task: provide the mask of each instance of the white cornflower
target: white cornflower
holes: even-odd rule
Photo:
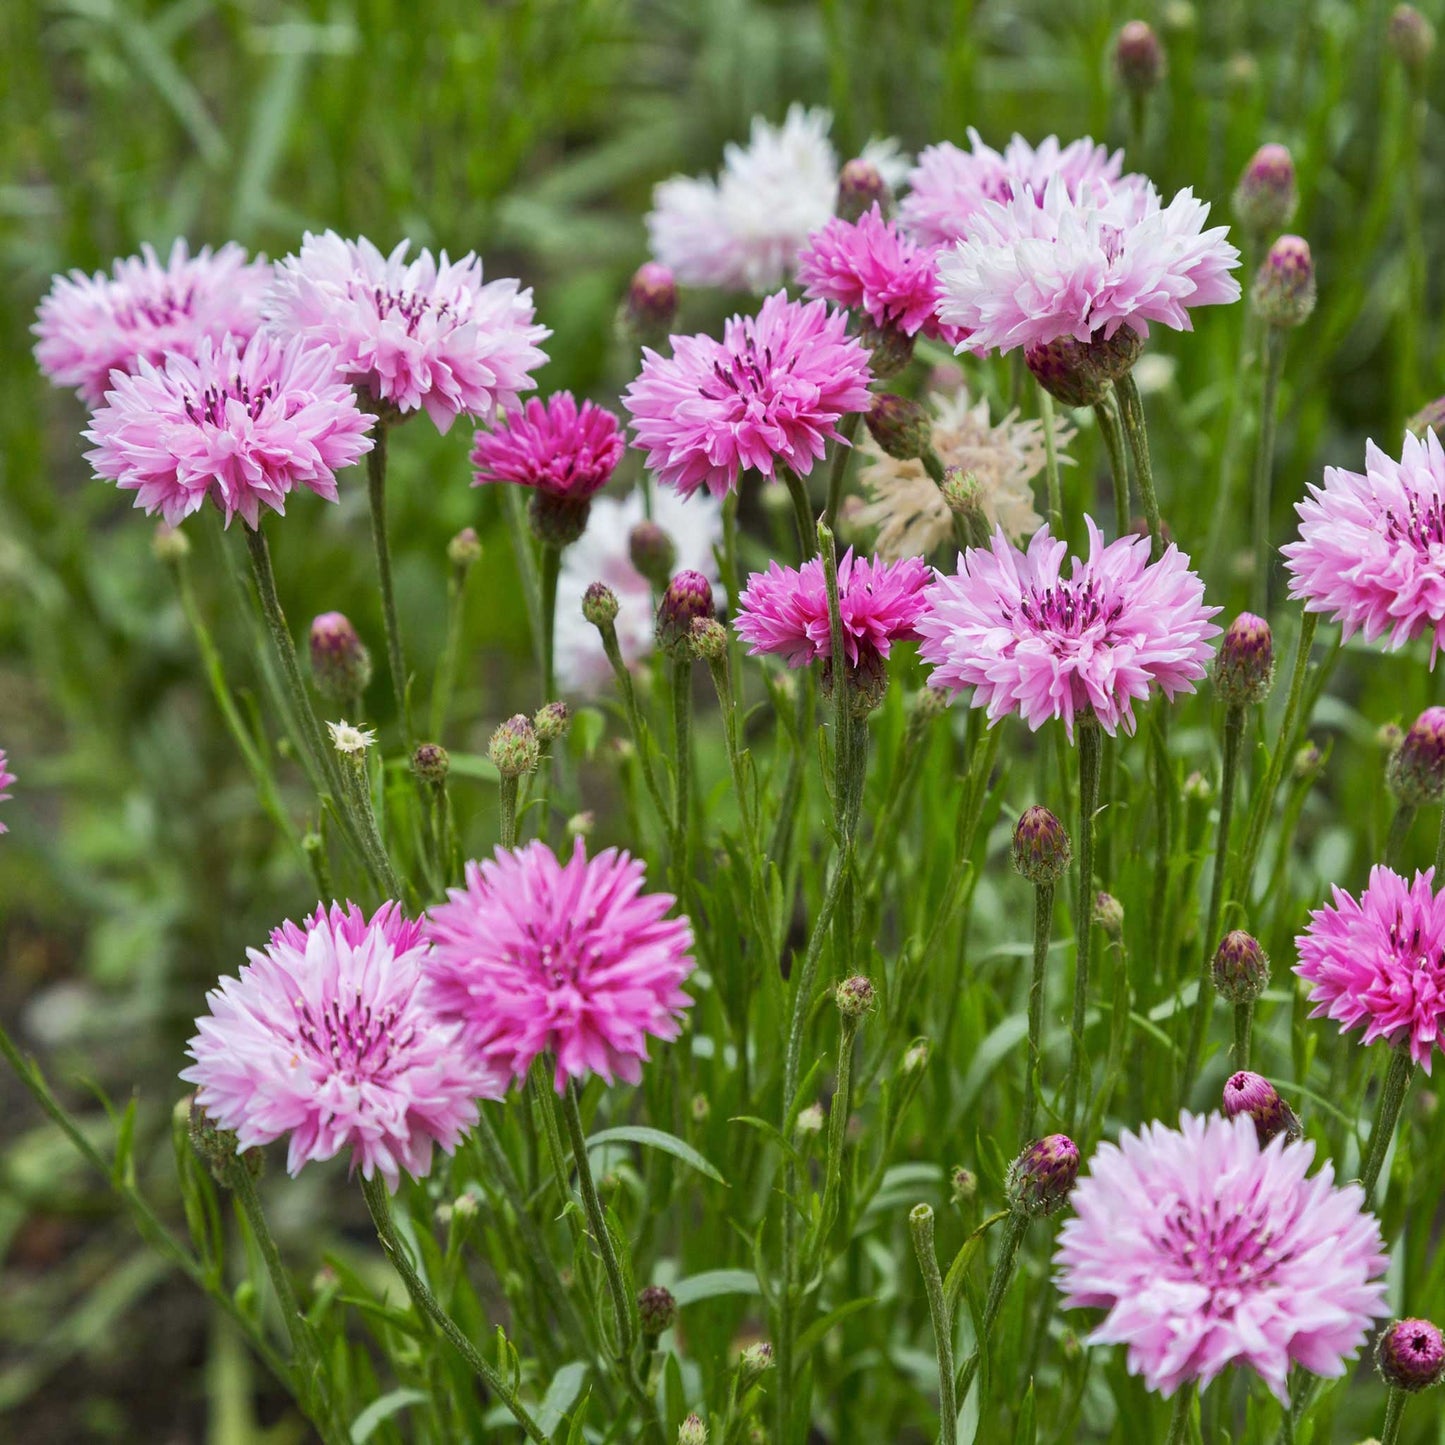
[[[334,747],[340,753],[351,756],[362,756],[376,741],[375,731],[358,727],[344,720],[326,723]]]

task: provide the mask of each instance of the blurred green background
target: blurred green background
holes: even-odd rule
[[[279,917],[308,904],[310,884],[276,848],[201,682],[172,586],[148,552],[152,528],[85,469],[80,403],[43,383],[29,354],[32,311],[55,270],[100,268],[144,241],[240,242],[281,256],[309,226],[483,254],[489,275],[522,275],[554,335],[541,385],[614,398],[633,367],[612,326],[619,296],[645,252],[642,220],[653,183],[674,171],[712,171],[755,112],[778,120],[792,99],[831,106],[840,158],[874,135],[896,134],[910,150],[975,126],[997,146],[1014,130],[1124,141],[1127,115],[1108,60],[1120,22],[1137,14],[1157,25],[1170,69],[1129,160],[1168,192],[1188,184],[1224,212],[1239,169],[1261,141],[1283,140],[1295,153],[1303,201],[1294,225],[1314,246],[1322,301],[1287,362],[1274,520],[1282,540],[1292,501],[1326,461],[1358,467],[1366,434],[1395,449],[1406,416],[1445,388],[1438,311],[1445,208],[1440,127],[1426,123],[1418,180],[1431,292],[1422,316],[1411,302],[1401,224],[1416,175],[1408,91],[1384,40],[1388,3],[1332,0],[1146,5],[910,0],[792,4],[744,0],[235,0],[7,0],[0,10],[0,736],[21,779],[0,851],[0,1015],[98,1121],[82,1078],[121,1098],[140,1080],[142,1157],[164,1197],[179,1051],[204,989]],[[208,1338],[202,1306],[150,1259],[4,1075],[0,1082],[0,1438],[18,1441],[244,1441],[225,1426],[236,1391],[234,1346]],[[473,750],[500,716],[525,632],[494,500],[466,487],[467,426],[444,437],[409,427],[393,449],[393,523],[404,631],[424,671],[439,650],[447,537],[476,524],[488,549],[471,591],[461,714],[478,717]],[[1150,351],[1174,360],[1148,397],[1165,513],[1221,603],[1245,597],[1231,547],[1243,544],[1251,408],[1229,413],[1245,308],[1202,315],[1197,338],[1159,334]],[[1419,666],[1400,684],[1375,657],[1345,667],[1319,720],[1344,756],[1299,823],[1310,868],[1291,882],[1300,897],[1373,853],[1385,823],[1374,727],[1409,718],[1440,689]],[[337,509],[310,508],[308,527],[274,529],[283,599],[294,624],[336,607],[380,640],[363,503],[354,486]],[[247,655],[219,588],[206,601],[231,658]],[[721,303],[695,297],[684,319],[711,325]],[[1075,451],[1089,478],[1099,467],[1087,432]]]

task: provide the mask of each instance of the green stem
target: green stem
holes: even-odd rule
[[[1189,1437],[1190,1422],[1195,1392],[1193,1381],[1178,1388],[1165,1445],[1185,1445]]]
[[[1379,1445],[1398,1445],[1407,1393],[1396,1386],[1392,1386],[1389,1391],[1385,1415]]]
[[[406,901],[403,885],[394,868],[380,832],[372,803],[370,779],[365,754],[343,759],[341,765],[345,778],[346,791],[370,867],[388,898],[401,902]]]
[[[486,1387],[505,1405],[534,1445],[548,1445],[547,1437],[529,1412],[498,1372],[478,1351],[456,1323],[446,1312],[418,1273],[395,1227],[386,1186],[380,1174],[362,1180],[362,1191],[385,1253],[400,1276],[414,1305],[440,1330]]]
[[[813,554],[816,531],[814,516],[805,483],[789,468],[782,468],[781,473],[793,503],[795,521],[798,537],[800,561],[805,561]]]
[[[1030,1222],[1028,1214],[1015,1209],[1009,1215],[1000,1253],[991,1280],[983,1317],[981,1333],[975,1350],[964,1367],[958,1387],[958,1399],[960,1407],[966,1402],[975,1377],[987,1348],[993,1325],[1000,1311],[1013,1275],[1019,1249]]]
[[[1121,536],[1129,532],[1132,520],[1126,447],[1116,397],[1111,391],[1093,408],[1109,460],[1112,479],[1116,533]]]
[[[1037,385],[1040,417],[1045,445],[1046,472],[1046,489],[1050,529],[1054,536],[1063,536],[1064,528],[1060,474],[1055,431],[1055,413],[1052,395],[1044,388]]]
[[[1273,467],[1279,390],[1285,350],[1285,330],[1271,324],[1265,328],[1260,424],[1255,466],[1252,508],[1253,561],[1252,584],[1252,608],[1261,616],[1267,615],[1270,561],[1269,532]]]
[[[1375,1188],[1387,1154],[1405,1098],[1414,1075],[1415,1065],[1407,1047],[1397,1047],[1392,1050],[1391,1062],[1383,1085],[1379,1107],[1372,1131],[1367,1156],[1361,1175],[1361,1182],[1364,1188],[1366,1209],[1371,1206]]]
[[[631,673],[622,657],[614,623],[608,622],[598,628],[605,652],[614,673],[647,790],[664,829],[671,830],[672,811],[664,797],[653,766],[651,738],[637,701],[636,692]]]
[[[1245,1070],[1249,1068],[1251,1049],[1251,1040],[1254,1009],[1254,1001],[1246,1000],[1234,1004],[1234,1066],[1236,1070]]]
[[[1392,818],[1385,845],[1383,860],[1386,866],[1397,870],[1417,812],[1416,806],[1401,799]]]
[[[530,525],[527,515],[527,505],[522,488],[510,485],[502,487],[502,504],[535,653],[539,669],[543,661],[543,631],[541,615],[539,578]]]
[[[1101,731],[1096,720],[1091,716],[1076,720],[1079,773],[1079,858],[1080,864],[1076,930],[1077,946],[1069,1070],[1067,1078],[1065,1116],[1071,1134],[1076,1127],[1081,1085],[1085,1071],[1084,1037],[1092,955],[1094,879],[1094,816],[1097,808],[1101,757]]]
[[[940,1424],[939,1445],[956,1445],[958,1408],[955,1399],[952,1319],[947,1305],[934,1242],[934,1211],[926,1204],[919,1204],[909,1214],[909,1224],[915,1252],[922,1275],[933,1328],[940,1380]]]
[[[1131,372],[1113,383],[1119,401],[1124,430],[1128,442],[1151,540],[1151,561],[1157,561],[1163,553],[1162,521],[1154,483],[1144,413],[1137,385]]]
[[[1033,1139],[1041,1075],[1041,1048],[1046,966],[1050,946],[1055,889],[1053,883],[1042,883],[1035,886],[1033,950],[1033,964],[1028,1001],[1028,1046],[1026,1096],[1021,1131],[1024,1138]]]
[[[439,744],[444,742],[452,694],[454,690],[465,607],[465,591],[470,566],[455,566],[449,579],[447,616],[442,653],[437,666],[432,692],[429,728],[432,740]]]
[[[516,849],[518,840],[517,827],[517,808],[519,788],[519,777],[515,775],[501,777],[499,788],[499,830],[501,846],[506,849]]]
[[[1445,808],[1442,808],[1441,818],[1438,833],[1434,862],[1435,878],[1440,879],[1445,879]]]
[[[679,898],[683,898],[689,880],[690,822],[692,745],[691,728],[692,693],[692,660],[684,648],[672,662],[672,697],[674,758],[673,865],[673,890]]]
[[[848,1118],[850,1113],[853,1053],[860,1020],[843,1015],[836,1073],[836,1085],[830,1108],[822,1203],[808,1254],[815,1269],[824,1263],[827,1238],[835,1220],[841,1184],[842,1162]]]
[[[389,669],[391,674],[398,719],[406,745],[409,751],[413,741],[408,684],[396,608],[387,525],[386,502],[386,478],[388,447],[388,422],[378,417],[375,430],[375,444],[367,456],[368,493],[373,541],[381,600]]]
[[[544,544],[542,548],[540,584],[543,702],[553,701],[556,696],[555,663],[555,618],[561,561],[561,548],[551,544]]]
[[[832,443],[833,453],[831,460],[826,505],[822,520],[830,528],[834,528],[841,504],[848,463],[852,454],[852,443],[862,418],[862,413],[855,412],[845,415],[839,422],[836,429],[840,438]]]

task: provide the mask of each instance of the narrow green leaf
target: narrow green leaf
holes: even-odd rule
[[[726,1295],[755,1295],[761,1293],[757,1277],[753,1271],[733,1268],[707,1271],[677,1281],[672,1288],[673,1295],[679,1307]]]
[[[719,1183],[726,1184],[724,1177],[704,1156],[686,1142],[667,1132],[644,1126],[620,1126],[604,1130],[590,1137],[587,1142],[588,1152],[615,1143],[633,1143],[641,1146],[654,1148],[671,1155]]]
[[[567,1412],[578,1398],[588,1371],[587,1363],[579,1361],[571,1361],[558,1368],[536,1413],[538,1423],[544,1434],[551,1436],[561,1423]]]
[[[364,1445],[380,1424],[411,1405],[425,1402],[429,1398],[426,1392],[412,1388],[397,1388],[375,1400],[357,1415],[352,1424],[350,1433],[352,1445]]]

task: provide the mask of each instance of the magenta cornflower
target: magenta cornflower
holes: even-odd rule
[[[1087,183],[1100,195],[1114,189],[1137,190],[1147,184],[1142,176],[1122,175],[1123,154],[1082,137],[1062,147],[1055,136],[1046,137],[1036,149],[1016,133],[1001,154],[985,144],[976,130],[969,128],[970,152],[947,141],[924,148],[908,177],[908,191],[898,207],[901,227],[924,244],[939,245],[964,239],[970,232],[973,218],[986,202],[1005,203],[1026,193],[1039,203],[1049,182],[1057,177],[1069,197],[1074,198]]]
[[[336,347],[338,375],[403,415],[423,408],[441,432],[447,431],[458,414],[467,413],[489,424],[498,411],[516,411],[520,393],[535,386],[530,373],[548,359],[538,345],[552,333],[535,322],[531,291],[512,278],[483,283],[483,264],[473,252],[453,263],[444,250],[437,259],[425,248],[407,262],[408,241],[401,242],[386,257],[365,237],[351,242],[329,231],[321,236],[306,234],[300,252],[281,261],[265,306],[269,328],[286,335],[301,334]]]
[[[194,1061],[180,1076],[197,1086],[196,1101],[220,1128],[235,1131],[240,1150],[263,1145],[289,1134],[287,1169],[293,1176],[307,1163],[350,1151],[351,1163],[367,1180],[380,1173],[394,1193],[403,1170],[416,1179],[427,1175],[434,1144],[451,1153],[477,1118],[476,1099],[501,1097],[508,1080],[483,1056],[460,1045],[461,1025],[434,1012],[424,972],[426,946],[419,924],[403,917],[397,904],[385,903],[369,920],[354,904],[318,907],[302,926],[288,922],[275,929],[265,950],[248,950],[249,963],[208,994],[209,1011],[187,1049]]]
[[[504,413],[493,431],[478,431],[471,455],[475,485],[508,481],[570,500],[586,500],[608,483],[626,447],[617,418],[612,412],[584,399],[579,408],[570,391],[551,395],[545,402],[531,397],[520,411]]]
[[[186,240],[176,239],[164,264],[149,245],[142,246],[140,255],[115,260],[111,275],[76,272],[54,278],[50,291],[41,301],[33,331],[38,339],[34,352],[40,368],[56,385],[73,387],[90,407],[100,405],[111,382],[111,371],[136,372],[141,359],[159,367],[170,352],[194,358],[203,339],[218,344],[227,333],[244,343],[260,326],[262,297],[274,274],[270,263],[261,258],[249,261],[242,247],[230,242],[214,253],[207,247],[191,257]]]
[[[877,328],[889,327],[910,337],[920,333],[955,344],[961,339],[956,329],[941,326],[935,315],[940,299],[935,250],[910,239],[885,217],[876,203],[855,222],[833,217],[810,237],[798,260],[797,277],[809,298],[825,300],[867,316]]]
[[[647,452],[647,465],[661,481],[686,497],[704,486],[719,498],[736,487],[743,469],[751,469],[771,478],[784,466],[802,478],[821,459],[842,415],[866,410],[870,403],[868,355],[860,343],[846,334],[847,314],[829,309],[824,302],[797,303],[781,291],[765,299],[756,316],[734,316],[726,323],[722,342],[704,335],[674,338],[671,358],[645,348],[643,369],[622,398],[632,417],[635,445]]]
[[[16,781],[15,775],[9,771],[7,755],[4,749],[0,749],[0,802],[9,800],[12,796],[8,790]],[[4,834],[9,828],[0,820],[0,834]]]
[[[260,333],[242,348],[229,336],[216,345],[203,338],[194,359],[172,354],[161,371],[142,359],[136,376],[115,374],[114,387],[83,436],[96,445],[86,456],[98,475],[136,494],[135,505],[175,526],[211,497],[228,523],[238,514],[254,530],[263,506],[284,514],[286,495],[300,485],[333,502],[337,497],[335,472],[359,460],[374,444],[366,434],[374,419],[360,410],[353,390],[335,379],[333,352],[297,338],[287,343]]]
[[[1107,1309],[1089,1344],[1126,1344],[1128,1369],[1166,1397],[1191,1380],[1206,1384],[1232,1363],[1249,1365],[1288,1409],[1287,1373],[1293,1364],[1322,1377],[1336,1377],[1361,1346],[1372,1321],[1387,1314],[1382,1276],[1387,1263],[1377,1221],[1365,1210],[1361,1185],[1335,1186],[1330,1162],[1308,1179],[1313,1143],[1287,1144],[1282,1136],[1261,1149],[1252,1119],[1185,1115],[1177,1131],[1157,1122],[1099,1147],[1069,1198],[1074,1214],[1063,1226],[1055,1259],[1064,1308]]]
[[[986,202],[971,219],[966,238],[940,253],[941,321],[967,329],[967,345],[976,352],[1039,348],[1069,336],[1082,344],[1111,338],[1124,325],[1145,339],[1150,322],[1190,331],[1190,308],[1238,300],[1241,285],[1229,272],[1239,264],[1239,253],[1227,240],[1227,227],[1204,229],[1210,208],[1185,189],[1166,206],[1152,187],[1110,191],[1084,185],[1076,196],[1056,177],[1038,198],[1027,190],[1004,203]]]
[[[814,557],[796,569],[773,562],[766,572],[752,574],[739,598],[739,612],[733,624],[739,636],[749,644],[750,655],[779,654],[794,668],[832,656],[830,621],[822,560]],[[932,572],[920,558],[909,557],[888,565],[871,558],[856,558],[850,548],[837,563],[839,603],[847,660],[853,666],[888,657],[894,640],[917,638],[916,627]]]
[[[1416,874],[1412,883],[1385,866],[1375,866],[1359,900],[1335,886],[1332,903],[1312,912],[1305,933],[1296,938],[1299,962],[1294,971],[1313,985],[1310,1000],[1315,1006],[1311,1016],[1334,1018],[1345,1032],[1364,1024],[1363,1043],[1383,1038],[1405,1048],[1428,1075],[1445,1025],[1445,895],[1433,890],[1434,869]]]
[[[1291,578],[1290,597],[1303,600],[1307,611],[1324,614],[1341,623],[1346,639],[1359,630],[1370,643],[1386,635],[1385,650],[1394,651],[1423,632],[1430,633],[1432,667],[1445,636],[1445,451],[1433,430],[1421,438],[1406,434],[1399,463],[1368,441],[1364,474],[1333,467],[1325,469],[1323,487],[1310,484],[1308,497],[1295,506],[1300,518],[1300,538],[1282,549]]]
[[[1130,535],[1105,545],[1094,521],[1085,517],[1090,549],[1086,560],[1073,559],[1069,577],[1061,572],[1068,545],[1042,528],[1021,552],[997,531],[988,550],[974,548],[961,557],[957,574],[938,576],[926,595],[926,608],[917,623],[923,661],[933,664],[932,685],[954,691],[972,689],[971,706],[985,707],[990,724],[1016,711],[1034,731],[1050,718],[1061,717],[1071,740],[1077,715],[1092,712],[1106,732],[1135,731],[1133,705],[1158,688],[1169,697],[1188,691],[1204,676],[1217,626],[1209,620],[1221,609],[1203,604],[1204,584],[1189,568],[1189,559],[1172,544],[1156,563],[1148,563],[1148,539]]]
[[[686,917],[666,917],[676,901],[669,893],[644,893],[645,866],[624,852],[608,849],[589,860],[580,837],[566,863],[539,841],[466,866],[464,887],[449,890],[449,900],[429,911],[428,932],[434,946],[427,965],[439,1009],[465,1024],[469,1047],[519,1078],[541,1054],[552,1053],[556,1089],[591,1072],[635,1084],[640,1080],[649,1037],[670,1041],[679,1035],[682,1012],[692,1001],[680,986],[694,968],[692,927]]]

